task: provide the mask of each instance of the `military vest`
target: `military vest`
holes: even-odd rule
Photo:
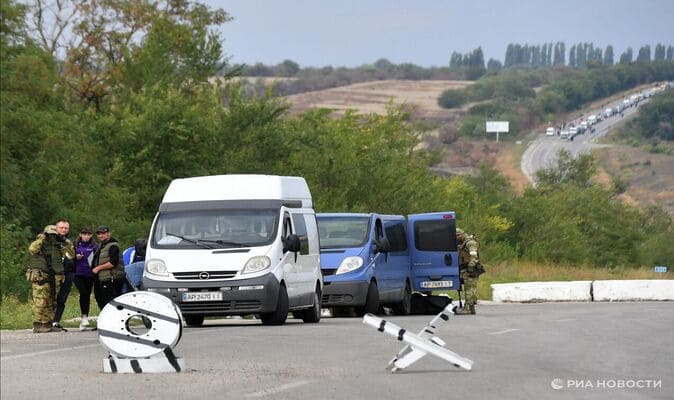
[[[476,238],[472,235],[465,237],[464,242],[459,245],[459,267],[466,267],[470,261],[470,251],[468,247],[469,242],[475,242],[470,245],[474,245],[479,248],[479,243]],[[479,262],[479,250],[477,250],[478,253],[477,258]]]
[[[121,277],[124,273],[124,267],[122,259],[122,255],[120,251],[119,255],[119,259],[117,265],[110,269],[105,269],[98,272],[98,277],[99,281],[104,281],[111,280],[115,275],[119,276],[119,272],[121,271]],[[119,247],[119,243],[112,239],[108,242],[103,244],[99,251],[98,264],[96,265],[101,265],[107,262],[111,262],[109,252],[112,247]],[[113,271],[117,271],[116,275]]]
[[[48,272],[50,268],[50,264],[54,272],[60,274],[64,272],[63,256],[59,247],[57,247],[55,239],[53,237],[48,236],[43,241],[38,252],[34,254],[31,251],[28,264],[28,269],[37,269]]]

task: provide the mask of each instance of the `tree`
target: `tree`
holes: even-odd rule
[[[596,167],[594,163],[594,157],[590,154],[582,154],[574,159],[569,151],[563,149],[558,152],[557,165],[549,168],[537,171],[536,176],[536,181],[538,185],[552,185],[571,184],[578,187],[588,187],[592,185],[591,179],[596,172]]]
[[[577,47],[574,43],[570,49],[569,56],[569,66],[572,67],[576,67],[578,66],[577,61]]]
[[[604,62],[603,60],[604,65],[613,65],[614,63],[613,46],[611,45],[607,45],[604,54]]]
[[[620,64],[628,64],[632,62],[633,58],[633,51],[631,47],[628,47],[621,55],[620,60]]]
[[[490,72],[498,72],[502,70],[503,66],[501,62],[492,58],[490,58],[487,64],[487,71]]]
[[[299,65],[295,62],[291,60],[285,60],[276,66],[275,70],[276,76],[287,77],[292,77],[296,75],[301,69]]]
[[[650,62],[651,60],[651,50],[650,45],[646,45],[642,47],[641,47],[638,54],[636,61],[639,62]]]
[[[665,46],[659,43],[656,46],[653,60],[656,61],[660,61],[665,60],[666,52]]]
[[[230,20],[230,16],[221,9],[211,10],[208,6],[195,2],[164,0],[153,2],[116,0],[92,2],[80,0],[61,0],[53,2],[37,1],[31,10],[33,23],[31,31],[45,49],[55,55],[61,49],[64,54],[63,75],[68,86],[76,97],[100,110],[103,102],[116,87],[137,88],[143,83],[156,82],[171,76],[190,86],[205,81],[219,71],[224,65],[219,35],[214,28]]]

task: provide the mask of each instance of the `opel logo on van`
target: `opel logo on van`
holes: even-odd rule
[[[204,272],[199,273],[199,279],[204,280],[208,280],[210,278],[210,274],[209,273],[204,271]]]

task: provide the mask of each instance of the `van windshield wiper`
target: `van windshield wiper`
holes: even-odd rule
[[[167,236],[172,236],[180,239],[208,249],[212,249],[213,247],[207,244],[201,242],[205,242],[202,240],[195,240],[187,238],[183,236],[171,233],[166,233]]]
[[[249,247],[250,245],[248,244],[235,242],[231,241],[227,241],[219,239],[215,240],[204,239],[200,239],[199,242],[203,242],[214,243],[222,245],[229,245],[239,247]]]

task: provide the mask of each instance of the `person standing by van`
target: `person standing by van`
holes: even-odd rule
[[[456,233],[457,245],[459,253],[459,264],[460,278],[464,288],[465,296],[465,302],[464,307],[455,309],[455,314],[460,315],[464,315],[475,314],[475,306],[477,302],[477,285],[479,277],[484,271],[479,259],[479,243],[477,239],[474,235],[466,235],[463,230],[457,228]]]
[[[57,233],[63,240],[64,245],[61,250],[64,269],[64,281],[60,287],[56,299],[56,306],[54,320],[51,325],[59,330],[67,331],[59,324],[65,308],[66,302],[70,293],[74,279],[75,273],[75,251],[73,243],[68,238],[70,227],[69,221],[60,218],[55,224]]]
[[[88,330],[91,326],[88,318],[90,307],[90,300],[96,277],[92,270],[93,255],[98,248],[98,245],[94,239],[92,229],[88,227],[83,227],[80,231],[79,237],[75,240],[76,261],[76,265],[74,282],[79,292],[79,302],[81,314],[80,331]]]
[[[125,280],[125,275],[121,252],[118,241],[111,236],[110,228],[106,224],[98,227],[96,231],[97,237],[100,242],[100,247],[95,251],[92,266],[92,271],[97,277],[94,288],[94,293],[98,306],[102,310],[106,304],[116,297],[121,294],[122,286]]]

